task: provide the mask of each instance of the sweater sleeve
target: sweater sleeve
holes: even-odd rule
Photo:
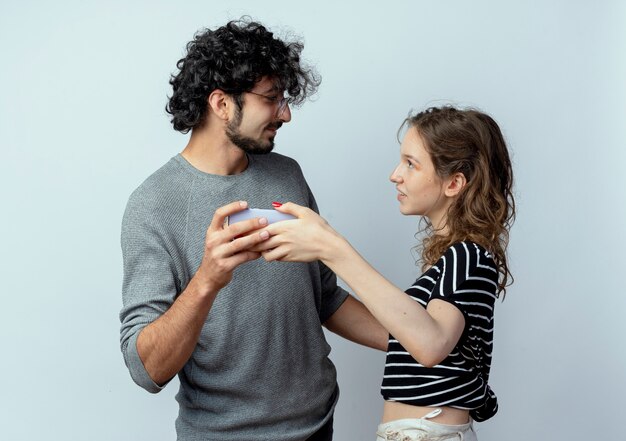
[[[138,353],[136,344],[139,333],[147,325],[162,315],[173,303],[177,294],[178,280],[173,260],[167,249],[164,232],[159,229],[146,202],[133,195],[129,201],[122,222],[121,242],[124,274],[122,291],[123,307],[120,313],[121,329],[120,335],[121,349],[132,379],[141,387],[152,393],[158,393],[165,385],[157,385],[148,374]]]

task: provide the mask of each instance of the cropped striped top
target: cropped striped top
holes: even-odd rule
[[[417,279],[405,292],[425,308],[430,300],[439,299],[449,302],[461,311],[465,319],[465,328],[459,341],[450,354],[439,364],[429,369],[418,363],[394,337],[390,336],[381,392],[385,400],[396,401],[418,406],[446,406],[469,410],[472,418],[477,421],[483,421],[492,417],[498,410],[497,398],[488,385],[493,343],[494,306],[497,295],[498,271],[491,254],[478,244],[466,241],[452,245],[436,263]]]

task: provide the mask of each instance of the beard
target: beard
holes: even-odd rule
[[[260,140],[245,136],[240,132],[240,127],[243,115],[242,110],[235,107],[235,112],[234,119],[227,124],[225,133],[231,142],[245,152],[249,154],[268,154],[274,149],[274,135],[266,141]],[[267,128],[278,129],[283,123],[279,121],[268,125]]]

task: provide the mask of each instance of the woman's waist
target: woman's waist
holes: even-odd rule
[[[469,422],[469,411],[446,406],[429,407],[425,406],[417,406],[396,401],[385,401],[384,404],[382,423],[386,423],[391,421],[405,419],[417,419],[422,418],[432,413],[436,409],[441,409],[441,412],[434,416],[429,417],[428,420],[436,423],[454,425],[461,425]]]

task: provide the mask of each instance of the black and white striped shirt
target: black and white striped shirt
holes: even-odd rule
[[[433,368],[427,368],[418,363],[394,337],[390,337],[381,392],[386,400],[397,401],[418,406],[449,406],[461,409],[468,409],[474,421],[483,421],[493,416],[497,411],[497,398],[488,385],[493,343],[494,304],[497,297],[498,271],[492,256],[481,246],[472,242],[462,242],[452,245],[436,263],[405,292],[425,308],[431,299],[441,299],[454,305],[462,312],[465,319],[465,328],[459,341],[447,358]]]

